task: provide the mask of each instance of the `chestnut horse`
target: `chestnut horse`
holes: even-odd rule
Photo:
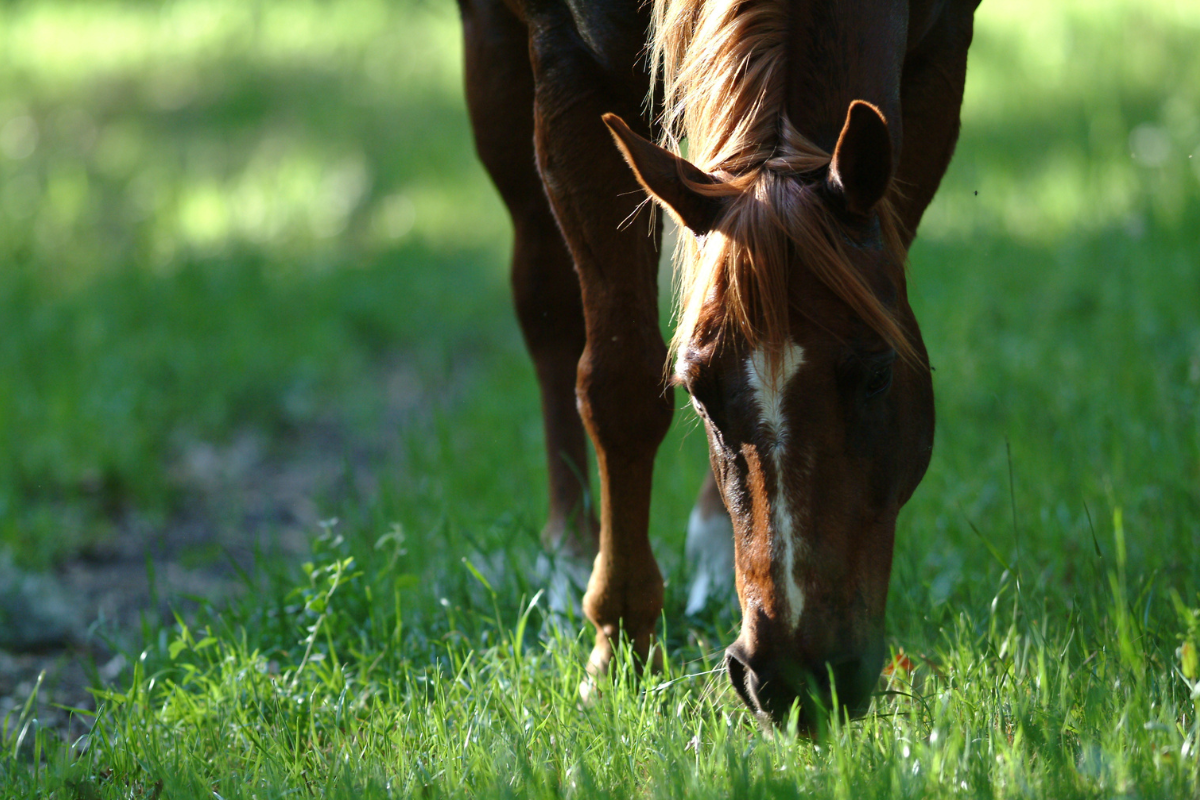
[[[741,633],[725,653],[729,677],[740,698],[764,721],[782,722],[796,706],[802,728],[812,729],[835,694],[846,711],[860,710],[869,698],[884,659],[884,615],[897,513],[919,484],[930,458],[935,421],[927,354],[906,293],[906,251],[955,149],[975,0],[653,0],[460,0],[465,35],[466,92],[478,153],[507,205],[515,231],[512,270],[516,308],[540,385],[549,468],[550,510],[542,541],[562,553],[595,560],[582,607],[598,632],[588,669],[604,673],[621,630],[641,659],[651,654],[664,586],[647,537],[653,459],[673,417],[673,385],[685,387],[707,431],[712,470],[690,519],[688,553],[704,570],[732,563],[742,616]],[[669,356],[657,323],[657,266],[662,227],[646,194],[680,223],[678,323]],[[600,487],[598,525],[588,504],[585,429],[595,447]]]

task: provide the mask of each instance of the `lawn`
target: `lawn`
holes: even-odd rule
[[[577,695],[592,634],[571,608],[552,614],[537,574],[546,491],[536,390],[506,294],[507,219],[472,150],[460,92],[460,49],[454,4],[429,0],[47,1],[0,3],[0,561],[50,573],[100,557],[133,533],[170,540],[185,525],[269,538],[301,529],[303,558],[261,556],[239,565],[245,590],[223,598],[190,598],[177,619],[147,613],[135,630],[92,629],[124,647],[125,669],[94,672],[95,707],[76,712],[91,732],[80,739],[36,722],[52,686],[0,721],[0,791],[11,797],[109,798],[426,797],[1197,797],[1200,787],[1200,202],[1200,5],[1169,0],[985,0],[978,16],[958,153],[912,251],[910,292],[934,364],[939,424],[931,470],[901,516],[888,612],[888,641],[898,661],[866,718],[836,726],[820,744],[759,732],[717,668],[738,624],[736,601],[685,617],[684,521],[706,465],[703,431],[683,405],[658,461],[651,533],[666,578],[665,673],[640,683],[619,678],[586,708]],[[319,462],[331,478],[301,483],[306,513],[265,513],[241,484],[213,493],[194,467],[199,453],[232,454],[249,440],[269,465]],[[200,548],[194,561],[225,558]]]

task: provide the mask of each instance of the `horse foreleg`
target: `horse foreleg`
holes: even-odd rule
[[[557,227],[535,165],[533,124],[534,82],[528,56],[528,33],[524,24],[499,0],[461,0],[464,36],[466,94],[478,154],[506,204],[513,224],[512,283],[514,300],[524,339],[535,366],[541,395],[549,489],[549,516],[541,540],[549,551],[590,563],[597,551],[597,525],[588,495],[588,458],[585,435],[575,402],[576,369],[586,341],[579,285],[568,250]]]
[[[558,222],[574,260],[581,285],[587,344],[578,365],[576,392],[579,412],[596,450],[599,477],[600,545],[582,607],[598,631],[588,667],[595,674],[606,672],[618,634],[622,629],[641,659],[649,655],[662,605],[663,582],[648,539],[650,492],[655,454],[672,418],[672,393],[665,383],[666,349],[658,327],[657,268],[661,223],[651,221],[644,194],[625,165],[600,117],[606,112],[618,112],[636,122],[645,86],[635,91],[631,73],[614,78],[603,70],[577,35],[566,11],[553,18],[531,18],[531,58],[536,79],[535,136],[539,169]]]

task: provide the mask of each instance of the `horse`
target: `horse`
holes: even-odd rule
[[[812,732],[834,707],[859,714],[869,701],[884,660],[884,621],[897,515],[925,474],[933,448],[934,408],[929,359],[906,292],[907,251],[955,149],[976,0],[462,0],[466,98],[478,155],[505,203],[513,224],[512,283],[517,316],[539,383],[549,481],[549,516],[541,537],[546,547],[593,563],[581,607],[597,632],[587,671],[602,676],[622,641],[649,670],[658,662],[655,630],[663,605],[663,580],[649,544],[648,517],[654,456],[673,418],[675,387],[685,389],[706,430],[711,466],[689,521],[687,553],[705,564],[733,564],[741,631],[724,655],[728,676],[738,696],[765,727],[796,717],[798,728]],[[678,222],[676,328],[669,347],[659,332],[657,263],[663,227],[659,207]],[[594,447],[599,480],[599,518],[590,511],[585,430]]]

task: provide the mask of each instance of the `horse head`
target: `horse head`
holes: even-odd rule
[[[850,106],[833,155],[770,154],[745,170],[704,171],[683,158],[634,134],[618,117],[604,117],[616,141],[645,190],[680,223],[684,246],[679,319],[674,348],[676,382],[687,390],[707,432],[711,464],[733,524],[737,590],[742,616],[741,633],[725,652],[729,677],[740,698],[762,719],[782,723],[797,706],[801,729],[814,730],[835,699],[845,711],[860,710],[870,698],[884,659],[884,618],[897,515],[922,478],[931,455],[934,423],[932,386],[925,349],[907,297],[903,251],[888,212],[893,157],[887,123],[875,107],[857,100]]]

